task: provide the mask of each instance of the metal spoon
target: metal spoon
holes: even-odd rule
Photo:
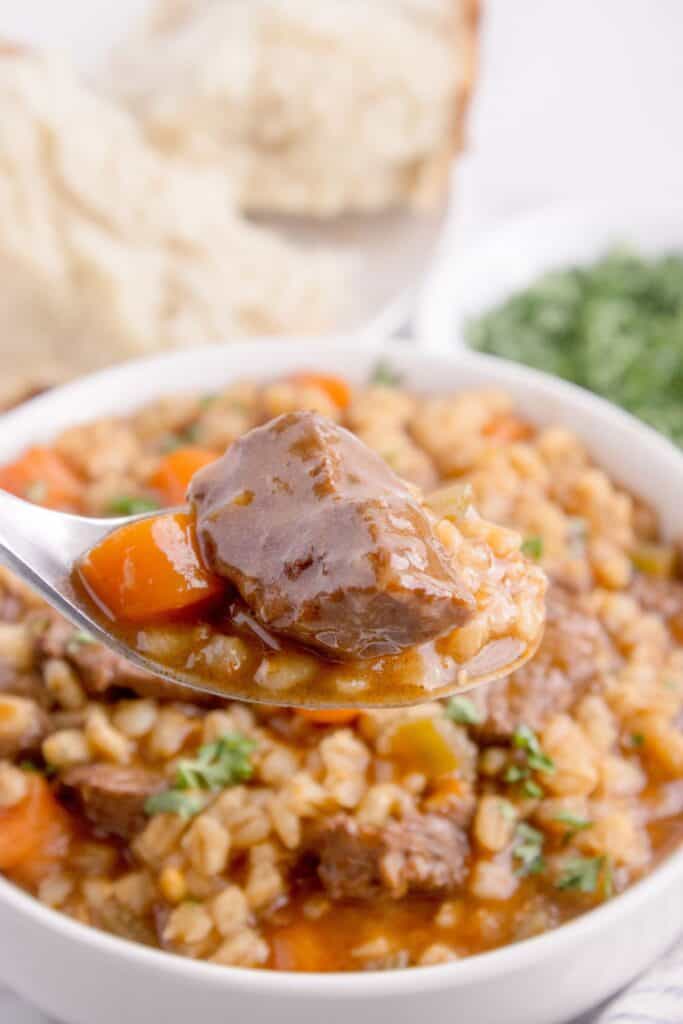
[[[273,703],[273,695],[232,693],[208,680],[199,683],[195,675],[188,677],[145,657],[104,628],[79,601],[69,579],[76,560],[110,533],[128,523],[152,517],[156,512],[127,517],[94,518],[58,512],[33,504],[0,490],[0,561],[33,588],[51,605],[73,624],[135,665],[168,681],[228,699],[248,700],[257,703]],[[495,655],[493,665],[485,650],[461,667],[467,672],[466,682],[461,677],[452,685],[431,691],[425,691],[424,700],[431,700],[469,689],[505,676],[518,668],[533,656],[540,642],[540,635],[537,642],[507,661]],[[299,702],[288,695],[282,704],[328,707],[329,701],[316,704],[309,699]],[[414,699],[389,699],[384,706],[415,703]],[[349,705],[355,703],[346,699],[339,704]],[[361,697],[357,705],[364,705]]]

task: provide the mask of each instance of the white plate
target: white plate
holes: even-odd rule
[[[683,250],[683,208],[679,201],[654,205],[614,204],[607,200],[553,207],[504,222],[498,227],[465,241],[455,228],[446,233],[419,295],[415,317],[416,332],[428,348],[438,351],[454,347],[464,347],[463,326],[469,318],[478,316],[530,284],[544,272],[575,264],[584,265],[597,259],[613,245],[626,244],[641,252],[652,255],[668,250]]]
[[[558,930],[502,949],[446,965],[417,969],[338,975],[301,975],[219,967],[168,955],[93,930],[43,906],[8,883],[0,880],[0,979],[48,1013],[71,1024],[180,1024],[271,1023],[276,1019],[299,1024],[415,1024],[416,1020],[473,1024],[560,1024],[606,998],[669,947],[681,926],[680,909],[683,899],[683,853],[678,853],[620,897]],[[114,412],[123,412],[159,395],[195,388],[208,391],[238,376],[262,377],[303,368],[343,372],[356,381],[364,380],[379,354],[390,360],[414,388],[438,391],[493,385],[508,389],[532,420],[561,423],[577,431],[609,473],[654,501],[669,532],[677,528],[683,503],[683,455],[653,431],[603,401],[565,383],[504,361],[459,353],[432,355],[397,345],[286,343],[280,341],[199,349],[117,367],[48,393],[0,419],[0,461],[32,442],[46,440],[68,424]]]

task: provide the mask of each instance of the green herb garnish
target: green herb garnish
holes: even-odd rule
[[[524,539],[521,546],[521,550],[524,555],[535,560],[540,560],[543,554],[544,545],[542,536],[533,535]]]
[[[520,862],[516,870],[517,875],[522,876],[538,874],[545,868],[545,864],[542,853],[545,839],[543,833],[523,822],[518,825],[515,834],[515,843],[513,847],[513,857]]]
[[[473,348],[532,366],[574,382],[619,404],[683,446],[683,302],[683,253],[671,252],[652,259],[624,249],[615,249],[590,265],[551,271],[466,327],[466,339]]]
[[[633,732],[630,737],[631,745],[636,748],[639,748],[643,746],[645,742],[645,737],[643,733],[637,732]]]
[[[202,789],[217,790],[246,780],[251,776],[253,769],[251,755],[257,744],[253,739],[238,733],[226,733],[216,741],[200,747],[195,759],[184,759],[178,762],[175,789]]]
[[[370,384],[375,386],[390,387],[390,388],[397,387],[401,384],[402,377],[398,372],[394,370],[388,362],[384,360],[379,360],[375,366],[370,377]]]
[[[175,789],[170,789],[151,796],[145,801],[145,813],[150,816],[165,813],[176,814],[187,819],[192,817],[202,810],[203,802],[200,797],[194,794]]]
[[[560,890],[574,890],[584,893],[593,893],[596,889],[602,873],[608,863],[603,855],[590,858],[576,858],[568,861],[555,884],[556,888]],[[612,883],[610,869],[609,874],[609,889],[611,894]]]
[[[535,771],[552,775],[556,769],[555,763],[542,749],[536,734],[526,724],[520,724],[513,734],[513,746],[525,752],[528,766]]]
[[[544,795],[544,791],[542,787],[532,779],[526,779],[522,784],[521,789],[523,794],[528,797],[534,799],[541,799]]]
[[[483,722],[484,716],[469,698],[462,696],[454,696],[448,702],[446,706],[446,716],[458,724],[465,725],[477,725]]]
[[[114,515],[131,516],[155,511],[160,508],[159,504],[154,500],[142,497],[122,495],[111,500],[108,505],[106,511],[110,515]]]
[[[92,635],[85,630],[80,629],[74,631],[66,643],[66,652],[72,655],[77,653],[82,647],[94,645],[98,642]]]
[[[567,825],[568,827],[563,837],[563,842],[567,843],[579,832],[584,830],[592,825],[592,820],[583,818],[568,811],[560,811],[554,816],[554,820]]]

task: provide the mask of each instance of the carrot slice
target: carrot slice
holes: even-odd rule
[[[14,878],[27,884],[39,881],[66,854],[72,833],[71,821],[68,815],[55,798],[46,780],[41,775],[32,775],[29,779],[28,793],[20,803],[0,812],[0,870],[11,872]]]
[[[52,449],[41,446],[35,446],[26,450],[19,459],[0,468],[0,488],[41,505],[57,509],[71,509],[77,505],[81,487],[80,481],[61,457]]]
[[[511,443],[528,439],[533,435],[533,429],[529,423],[512,413],[505,413],[494,416],[485,426],[483,432],[489,439],[505,443]]]
[[[178,505],[184,502],[187,489],[192,478],[198,470],[215,461],[218,457],[215,452],[199,447],[183,447],[175,450],[166,455],[148,481],[161,495],[165,502],[171,505]]]
[[[78,573],[91,595],[115,618],[132,621],[145,621],[197,605],[223,591],[223,582],[204,568],[199,554],[193,518],[185,513],[167,513],[129,524],[113,532],[83,558],[78,565]]]
[[[352,723],[358,716],[358,710],[350,708],[332,709],[315,709],[301,708],[296,710],[296,714],[305,719],[316,724],[335,724],[339,725]]]
[[[307,372],[296,374],[291,378],[293,382],[305,386],[316,387],[325,392],[334,404],[340,409],[344,409],[351,403],[352,393],[349,384],[342,378],[337,376]]]

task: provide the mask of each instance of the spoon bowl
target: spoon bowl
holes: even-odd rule
[[[234,689],[209,677],[170,666],[147,657],[114,631],[107,628],[106,619],[95,614],[95,609],[78,594],[72,583],[73,568],[79,558],[102,541],[110,533],[130,523],[154,517],[156,512],[127,517],[92,518],[47,509],[0,490],[0,560],[35,590],[53,607],[76,626],[136,666],[168,682],[224,698],[286,706],[315,708],[380,706],[387,707],[408,705],[449,696],[506,676],[520,667],[534,655],[540,642],[540,637],[520,651],[519,645],[501,640],[493,641],[468,662],[461,663],[448,685],[424,689],[419,699],[413,687],[405,695],[398,691],[381,700],[364,695],[340,697],[332,702],[328,699],[315,699],[314,692],[273,695],[265,691]]]

